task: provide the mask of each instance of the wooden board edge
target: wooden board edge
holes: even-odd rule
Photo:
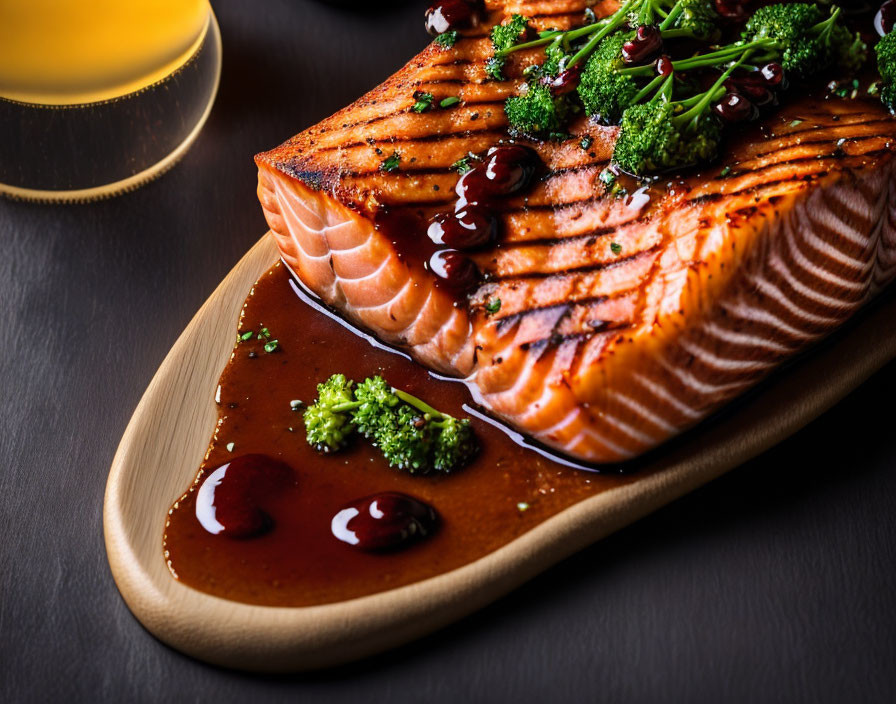
[[[110,470],[104,505],[104,533],[112,575],[128,606],[145,627],[164,642],[192,656],[223,666],[259,671],[298,671],[340,664],[378,652],[429,633],[488,604],[570,554],[674,500],[767,449],[816,418],[896,355],[895,300],[874,306],[848,337],[826,345],[741,405],[736,412],[654,460],[663,470],[576,504],[497,551],[451,572],[397,589],[339,603],[299,608],[275,608],[231,602],[193,590],[172,578],[162,558],[161,532],[164,512],[191,482],[206,449],[216,417],[213,398],[218,378],[231,351],[239,312],[252,283],[277,259],[272,237],[266,235],[244,256],[196,314],[165,359],[140,402],[124,434]],[[174,468],[166,476],[158,467]]]

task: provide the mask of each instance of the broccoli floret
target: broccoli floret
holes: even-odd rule
[[[559,131],[563,129],[570,107],[568,98],[564,96],[554,96],[549,87],[539,83],[530,83],[525,94],[508,98],[505,104],[505,112],[513,132],[534,136]]]
[[[478,449],[469,419],[459,420],[447,415],[442,421],[438,421],[432,424],[440,429],[435,438],[433,450],[433,466],[436,471],[448,472],[467,463]]]
[[[686,167],[714,159],[717,154],[723,131],[721,121],[709,110],[713,103],[721,99],[725,93],[724,82],[744,59],[742,58],[727,69],[707,91],[682,101],[674,102],[669,100],[673,85],[673,77],[669,77],[655,97],[647,103],[635,105],[627,109],[623,115],[620,132],[614,149],[613,162],[624,171],[640,176],[661,171]]]
[[[314,404],[305,409],[304,418],[308,442],[320,452],[329,452],[338,450],[346,445],[354,427],[350,412],[355,405],[352,393],[352,384],[343,374],[336,374],[317,386],[318,398]]]
[[[806,77],[835,65],[854,70],[865,61],[866,48],[860,37],[852,33],[839,22],[841,11],[840,7],[832,7],[830,16],[825,18],[823,10],[816,4],[793,3],[771,5],[758,9],[747,23],[742,36],[745,41],[768,38],[775,40],[782,65],[786,71],[800,77]]]
[[[605,38],[590,57],[585,65],[578,88],[578,93],[588,115],[593,116],[605,124],[614,124],[618,122],[624,110],[633,103],[639,92],[639,87],[633,78],[618,71],[624,66],[621,53],[622,46],[631,35],[624,32],[617,32]]]
[[[369,439],[374,438],[379,430],[385,416],[384,411],[394,408],[400,404],[400,400],[392,392],[391,388],[381,376],[375,376],[365,380],[356,386],[354,395],[358,405],[353,411],[353,420],[359,433]]]
[[[637,175],[642,175],[689,166],[715,158],[722,133],[721,122],[710,113],[704,113],[692,124],[690,119],[682,121],[683,115],[675,115],[677,104],[668,102],[652,102],[629,107],[623,115],[620,134],[614,150],[613,161],[626,172]]]
[[[373,434],[370,438],[374,445],[379,448],[389,465],[413,473],[429,471],[432,466],[430,451],[432,444],[432,432],[419,412],[407,405],[402,404],[394,408],[384,410]]]
[[[515,13],[506,24],[498,24],[493,27],[490,35],[494,50],[494,54],[486,62],[486,74],[495,80],[502,81],[507,79],[503,73],[506,57],[501,52],[506,51],[515,45],[521,36],[528,28],[528,18]]]
[[[414,473],[431,471],[450,472],[466,463],[477,449],[469,420],[459,420],[440,412],[408,393],[392,388],[379,376],[368,378],[354,388],[344,375],[337,374],[318,386],[318,399],[304,414],[308,442],[321,452],[335,451],[345,446],[352,432],[356,430],[378,448],[391,466]]]
[[[498,24],[493,27],[491,33],[491,38],[495,51],[500,51],[508,49],[516,43],[520,37],[528,28],[529,19],[519,14],[514,14],[506,24]]]
[[[892,112],[896,113],[896,31],[892,31],[880,40],[875,48],[878,68],[883,84],[881,95],[884,105]]]

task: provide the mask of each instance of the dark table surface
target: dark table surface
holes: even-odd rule
[[[252,156],[336,110],[390,74],[425,44],[419,2],[379,3],[376,13],[304,0],[215,1],[224,41],[223,79],[215,108],[196,145],[172,172],[131,194],[96,204],[60,207],[0,201],[0,639],[0,701],[272,701],[511,702],[566,701],[809,702],[896,701],[896,413],[896,365],[891,365],[819,420],[783,444],[714,483],[561,564],[475,616],[409,646],[352,666],[304,676],[272,678],[220,670],[182,656],[149,636],[124,606],[109,572],[102,537],[102,499],[108,467],[130,415],[165,354],[202,302],[266,227],[255,198]]]

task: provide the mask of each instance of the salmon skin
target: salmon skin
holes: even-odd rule
[[[259,170],[258,196],[285,263],[310,289],[352,321],[437,371],[466,379],[480,405],[534,439],[587,463],[616,462],[637,456],[689,428],[764,378],[769,372],[839,326],[896,276],[896,122],[876,100],[830,98],[821,94],[788,95],[778,112],[728,143],[713,167],[668,178],[622,197],[607,194],[599,175],[609,162],[617,128],[574,122],[572,141],[532,143],[548,170],[530,191],[499,205],[502,234],[497,245],[472,255],[485,279],[474,292],[459,298],[438,285],[425,266],[426,226],[382,227],[383,215],[409,214],[414,224],[452,207],[458,175],[450,166],[469,153],[481,153],[507,136],[502,103],[520,81],[489,81],[483,65],[492,50],[485,29],[514,11],[531,17],[536,28],[566,28],[582,22],[583,0],[548,0],[539,2],[490,2],[488,21],[448,49],[432,44],[391,78],[353,104],[256,159]],[[415,90],[462,100],[450,109],[414,113]],[[513,54],[506,70],[514,77],[538,55]],[[400,155],[400,168],[388,173],[380,165],[392,154]],[[598,3],[592,7],[599,17],[615,10],[615,2]],[[490,315],[485,305],[499,299],[501,309]]]

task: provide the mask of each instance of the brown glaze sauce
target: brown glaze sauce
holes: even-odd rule
[[[183,583],[209,594],[246,603],[279,606],[300,606],[328,603],[375,593],[435,576],[471,562],[499,548],[578,501],[633,480],[626,476],[597,474],[567,467],[515,443],[506,433],[474,416],[473,424],[482,449],[471,465],[449,476],[414,476],[391,468],[367,442],[357,442],[344,452],[322,456],[307,444],[301,410],[291,410],[291,400],[314,401],[317,383],[340,371],[356,381],[375,374],[460,418],[470,397],[464,384],[433,379],[423,367],[385,349],[378,349],[333,319],[304,303],[293,291],[289,270],[279,261],[255,284],[244,306],[239,332],[267,328],[279,344],[275,352],[264,352],[264,342],[254,338],[237,344],[220,380],[219,418],[207,456],[193,484],[169,511],[164,534],[164,553],[171,573]],[[257,453],[284,462],[295,472],[295,481],[265,500],[264,511],[273,520],[272,528],[255,537],[238,539],[206,532],[196,517],[195,504],[200,483],[216,468],[239,457]],[[364,552],[336,539],[331,532],[331,518],[349,503],[380,492],[401,492],[434,507],[440,518],[434,533],[398,552]]]

